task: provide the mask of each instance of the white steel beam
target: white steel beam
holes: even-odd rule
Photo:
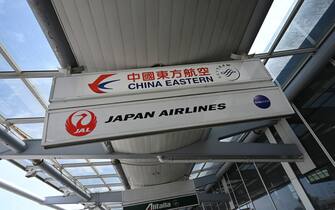
[[[65,74],[59,71],[66,71],[62,69],[59,70],[39,70],[33,71],[9,72],[0,72],[0,79],[18,79],[37,78],[51,78],[55,76],[60,76]]]
[[[6,123],[15,124],[29,124],[40,123],[44,123],[44,117],[29,117],[25,118],[8,118],[4,120],[5,122],[3,123],[8,124]]]
[[[92,159],[138,159],[157,160],[157,158],[163,162],[194,162],[194,163],[203,161],[220,162],[224,161],[241,162],[294,162],[302,160],[302,155],[296,146],[292,144],[283,144],[277,145],[262,143],[224,143],[205,141],[198,142],[187,147],[179,149],[173,151],[149,154],[112,153],[107,152],[100,143],[92,143],[89,147],[86,145],[79,145],[59,148],[45,149],[41,148],[41,140],[31,140],[29,141],[25,141],[27,145],[27,149],[21,153],[17,153],[10,151],[5,147],[0,147],[0,158],[5,159],[50,159],[54,158],[75,159],[83,159],[87,158]]]

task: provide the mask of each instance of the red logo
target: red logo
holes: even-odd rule
[[[112,89],[111,87],[107,87],[108,84],[111,83],[115,82],[120,80],[121,79],[111,80],[103,81],[105,80],[109,77],[111,77],[116,74],[101,74],[103,75],[99,75],[99,76],[96,80],[91,83],[88,84],[88,85],[93,92],[101,94],[101,93],[105,93]]]
[[[84,136],[90,133],[95,129],[97,122],[96,116],[95,116],[93,112],[86,110],[81,110],[71,114],[67,119],[65,125],[67,132],[73,136]]]

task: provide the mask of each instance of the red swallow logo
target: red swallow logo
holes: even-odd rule
[[[91,83],[88,84],[89,87],[93,92],[101,94],[102,93],[106,93],[105,89],[106,90],[111,89],[113,88],[107,87],[106,86],[107,84],[121,80],[119,79],[115,80],[111,80],[103,81],[106,80],[108,78],[116,74],[110,74],[105,74],[99,75],[99,76],[96,80]]]
[[[90,133],[95,129],[97,122],[96,116],[95,116],[93,112],[86,110],[81,110],[73,113],[67,118],[65,125],[67,132],[73,136],[84,136]]]

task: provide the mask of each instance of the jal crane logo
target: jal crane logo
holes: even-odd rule
[[[73,136],[84,136],[90,133],[95,129],[97,122],[96,115],[95,117],[94,113],[88,110],[81,110],[73,113],[67,118],[65,125],[67,132]]]
[[[110,80],[104,81],[108,78],[116,74],[110,74],[102,74],[97,77],[93,82],[88,84],[89,88],[94,92],[99,94],[109,92],[107,91],[112,90],[112,88],[107,86],[109,85],[108,84],[118,81],[120,81],[120,79]]]

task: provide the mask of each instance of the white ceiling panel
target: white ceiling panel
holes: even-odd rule
[[[130,163],[122,161],[122,166],[124,170],[128,180],[132,188],[136,188],[146,186],[161,184],[166,183],[183,180],[187,179],[188,172],[190,171],[192,164],[163,164],[157,163],[145,164],[137,163],[135,166],[134,163]]]
[[[195,130],[189,130],[176,132],[172,132],[161,134],[127,139],[116,141],[111,141],[114,150],[118,152],[135,153],[151,153],[168,151],[185,146],[206,138],[209,130],[207,129],[197,129]],[[122,168],[123,168],[129,182],[132,187],[149,186],[147,185],[161,184],[179,180],[185,178],[185,174],[189,173],[192,164],[163,164],[156,161],[132,160],[121,160]]]
[[[112,69],[122,69],[146,67],[158,64],[169,65],[211,61],[228,59],[231,53],[237,52],[254,10],[258,1],[254,0],[245,1],[241,0],[114,0],[53,0],[54,6],[79,65],[86,66],[89,71]]]
[[[150,153],[163,152],[171,150],[185,146],[193,143],[200,140],[203,136],[207,135],[208,129],[198,129],[194,130],[190,130],[174,132],[170,132],[161,134],[139,137],[126,139],[115,141],[111,141],[114,150],[118,152],[131,153]]]

